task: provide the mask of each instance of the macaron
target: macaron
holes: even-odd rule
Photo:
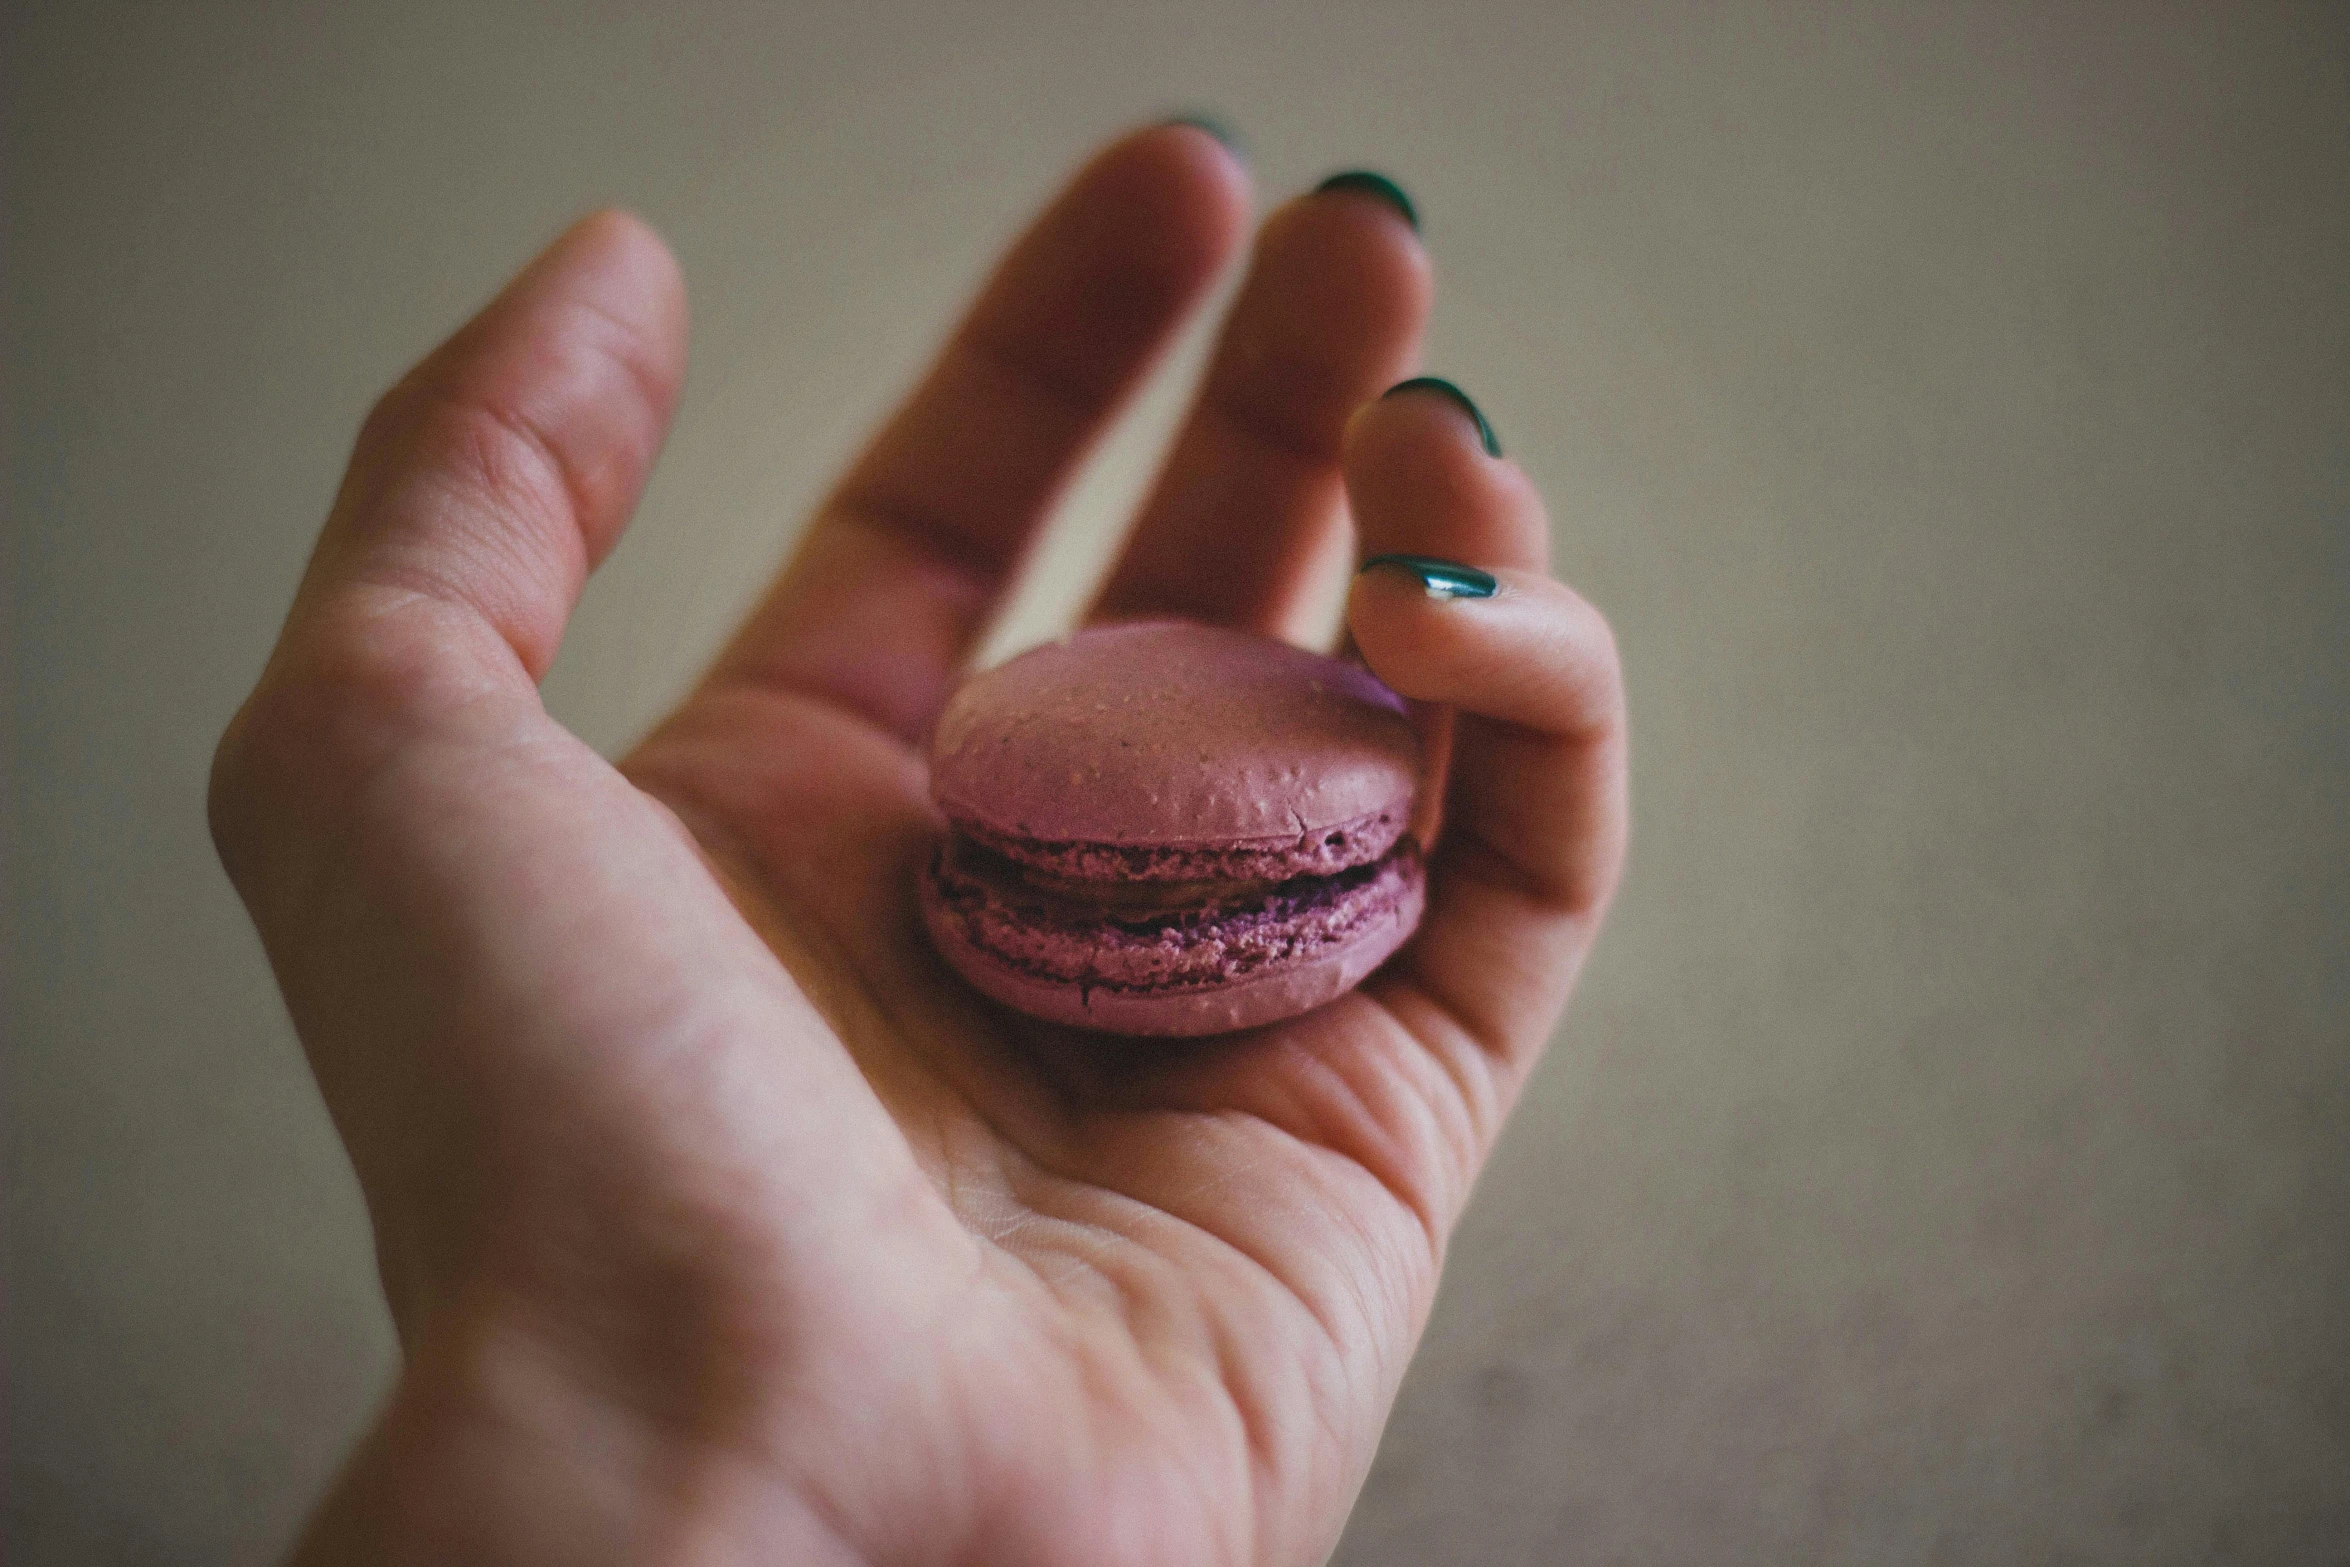
[[[949,829],[920,877],[920,906],[932,941],[946,962],[978,991],[1030,1017],[1130,1035],[1191,1037],[1256,1026],[1311,1011],[1352,989],[1413,934],[1426,901],[1422,854],[1409,829],[1420,770],[1419,742],[1402,701],[1364,668],[1241,631],[1182,622],[1135,622],[1094,629],[1016,657],[965,682],[945,707],[930,744],[931,793]]]

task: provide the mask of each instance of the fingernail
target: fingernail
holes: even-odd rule
[[[1353,191],[1369,195],[1387,203],[1400,213],[1415,231],[1419,231],[1420,223],[1415,206],[1402,188],[1395,181],[1384,175],[1370,170],[1349,170],[1332,175],[1315,187],[1316,194],[1338,191]]]
[[[1202,112],[1186,112],[1172,116],[1160,123],[1165,126],[1184,126],[1204,132],[1223,144],[1228,151],[1245,163],[1248,157],[1247,147],[1239,135],[1219,118]]]
[[[1432,376],[1419,376],[1400,382],[1382,394],[1382,399],[1417,391],[1433,392],[1448,398],[1469,415],[1474,423],[1483,449],[1489,457],[1501,457],[1501,448],[1493,427],[1473,400],[1455,384],[1443,378]]]
[[[1427,596],[1433,599],[1488,598],[1497,593],[1498,581],[1493,575],[1462,563],[1431,557],[1403,554],[1381,554],[1367,559],[1360,570],[1367,572],[1375,568],[1388,568],[1405,572],[1418,580]]]

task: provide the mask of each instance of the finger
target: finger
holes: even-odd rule
[[[1348,476],[1367,552],[1420,558],[1418,564],[1372,565],[1357,578],[1349,598],[1349,627],[1365,662],[1400,694],[1457,709],[1443,832],[1431,859],[1429,913],[1399,977],[1488,1048],[1521,1064],[1539,1049],[1561,1007],[1618,876],[1626,839],[1625,731],[1620,673],[1612,635],[1598,611],[1539,570],[1547,531],[1538,497],[1516,467],[1481,450],[1470,417],[1443,396],[1411,395],[1385,399],[1364,412],[1350,432]],[[1490,572],[1444,570],[1442,560],[1492,563]],[[1480,575],[1493,585],[1490,596],[1454,596],[1448,585],[1475,593]]]
[[[1097,620],[1169,615],[1281,631],[1309,581],[1321,547],[1343,523],[1340,444],[1350,414],[1407,371],[1416,357],[1433,290],[1431,268],[1399,191],[1392,198],[1364,188],[1364,176],[1341,176],[1338,182],[1288,204],[1268,220],[1192,411],[1092,614]]]
[[[683,374],[686,326],[682,279],[664,246],[640,221],[600,212],[569,228],[479,314],[386,393],[369,416],[269,667],[224,739],[214,775],[213,824],[225,857],[246,886],[262,885],[264,862],[299,864],[301,844],[334,831],[340,801],[423,732],[542,719],[534,683],[547,669],[585,576],[623,528],[668,427]]]
[[[1178,123],[1137,132],[1099,154],[1014,246],[916,391],[841,482],[782,577],[714,669],[713,678],[793,689],[841,703],[908,737],[927,727],[1003,584],[1085,452],[1147,372],[1239,241],[1247,207],[1246,175],[1232,153],[1203,129]]]
[[[603,211],[568,229],[480,313],[397,384],[370,414],[296,606],[296,619],[357,612],[361,598],[406,594],[419,610],[452,611],[490,636],[445,651],[475,659],[511,655],[506,669],[533,683],[545,673],[587,574],[615,543],[634,507],[673,416],[685,365],[686,319],[683,283],[672,257],[652,230],[626,214]]]
[[[601,1230],[593,1256],[569,1244],[576,1227],[513,1222],[535,1196],[558,1190],[587,1213],[657,1165],[673,1174],[710,1149],[770,1134],[778,1190],[839,1214],[900,1199],[914,1176],[855,1067],[836,1051],[800,1050],[789,1092],[752,1109],[761,1086],[720,1066],[724,1038],[817,1041],[822,1022],[773,954],[737,912],[679,821],[546,715],[536,690],[586,573],[619,537],[667,428],[684,371],[685,301],[675,262],[637,220],[606,212],[574,225],[468,324],[392,389],[369,417],[276,654],[215,755],[209,811],[223,861],[249,906],[376,1216],[386,1283],[405,1332],[457,1279],[554,1280],[545,1298],[584,1299],[631,1239]],[[853,1126],[900,1176],[848,1170],[799,1128]],[[468,1194],[458,1218],[421,1222],[451,1191]],[[650,1116],[642,1082],[665,1084]]]

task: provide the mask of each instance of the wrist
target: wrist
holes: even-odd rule
[[[293,1558],[297,1565],[466,1561],[491,1564],[622,1562],[682,1567],[770,1558],[830,1564],[862,1563],[785,1476],[757,1456],[651,1415],[571,1362],[547,1341],[511,1319],[478,1312],[436,1321],[417,1334],[390,1397],[308,1525]]]

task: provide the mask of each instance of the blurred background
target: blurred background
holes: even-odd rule
[[[258,670],[366,405],[580,208],[624,202],[667,234],[693,289],[696,358],[680,424],[634,530],[589,591],[546,695],[597,746],[620,749],[690,677],[1008,237],[1086,149],[1131,121],[1206,109],[1246,137],[1267,205],[1342,166],[1387,170],[1418,199],[1441,282],[1427,366],[1464,384],[1554,501],[1560,567],[1615,619],[1635,720],[1636,846],[1617,916],[1455,1243],[1441,1301],[1338,1559],[1348,1567],[1458,1562],[2341,1562],[2350,1525],[2350,9],[2236,4],[994,4],[13,4],[5,25],[7,571],[11,625],[6,1387],[10,1561],[227,1564],[279,1551],[394,1368],[362,1211],[253,937],[208,848],[200,803],[211,744]],[[1071,528],[997,645],[1041,636],[1099,558],[1181,395],[1182,364],[1071,500]]]

